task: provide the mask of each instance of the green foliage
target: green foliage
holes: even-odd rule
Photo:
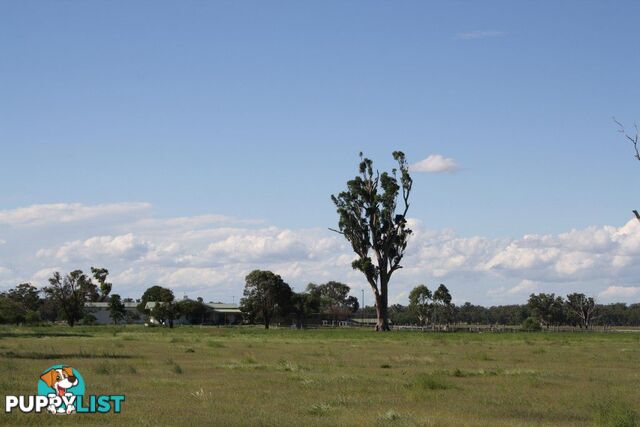
[[[84,314],[80,322],[83,325],[95,325],[97,321],[97,319],[94,315],[86,313],[87,314]]]
[[[339,217],[338,230],[351,245],[358,258],[352,263],[352,267],[362,272],[373,290],[379,315],[377,329],[388,330],[388,284],[393,272],[401,268],[400,264],[407,246],[408,238],[412,231],[407,227],[406,215],[409,207],[409,199],[412,183],[404,153],[397,151],[392,154],[400,169],[393,169],[391,173],[384,172],[380,174],[373,171],[373,162],[360,154],[359,175],[347,182],[347,190],[331,196]],[[401,198],[403,206],[398,210],[398,198]]]
[[[98,283],[98,287],[100,294],[100,301],[107,301],[107,300],[112,288],[112,284],[106,281],[109,273],[108,269],[102,268],[91,267],[91,271],[94,278]]]
[[[109,299],[109,306],[110,316],[114,323],[116,324],[126,318],[126,312],[124,304],[121,299],[120,295],[116,294],[112,294]]]
[[[434,322],[447,323],[451,322],[453,315],[452,297],[448,289],[444,284],[441,283],[433,295],[433,314]]]
[[[177,304],[179,306],[177,307],[180,314],[185,316],[188,322],[192,324],[200,324],[204,323],[205,317],[207,312],[207,308],[205,304],[201,301],[196,301],[188,299],[179,301]]]
[[[4,294],[0,295],[0,323],[7,323],[18,324],[24,322],[25,318],[26,312],[23,305],[9,297]]]
[[[39,323],[41,320],[40,313],[37,311],[31,310],[27,310],[25,314],[25,323],[33,325]]]
[[[152,315],[160,321],[169,320],[169,326],[173,328],[173,322],[178,308],[174,306],[162,308],[163,305],[174,302],[174,295],[172,290],[156,285],[146,289],[141,298],[140,302],[137,307],[138,311],[147,315]],[[156,302],[154,309],[150,310],[145,307],[148,302]]]
[[[7,292],[7,297],[18,303],[22,305],[25,310],[35,311],[39,309],[41,301],[40,302],[39,291],[36,287],[29,283],[22,283]]]
[[[55,272],[49,280],[49,286],[43,289],[45,294],[57,307],[64,320],[72,327],[73,325],[84,316],[84,303],[87,301],[96,301],[98,297],[96,287],[86,275],[80,270],[76,270],[71,272],[63,278],[59,272]]]
[[[591,323],[596,307],[594,299],[590,297],[586,297],[583,293],[573,293],[568,295],[567,296],[566,305],[570,311],[574,314],[579,321],[580,326],[586,329],[590,327]]]
[[[523,321],[522,326],[522,330],[527,331],[537,331],[541,330],[541,326],[539,321],[533,317],[528,317]]]
[[[420,325],[426,325],[431,317],[432,311],[432,304],[431,304],[433,295],[426,285],[423,284],[416,287],[410,292],[409,299],[409,308],[415,315]]]
[[[304,319],[313,313],[320,311],[320,296],[312,292],[303,292],[301,293],[292,293],[290,307],[291,305],[291,311],[294,315],[296,319],[296,326],[301,329]]]
[[[319,299],[320,309],[323,313],[330,315],[334,319],[347,317],[358,310],[359,303],[356,297],[349,296],[350,288],[348,285],[334,281],[330,281],[321,285],[309,284],[307,287],[307,292],[313,300]]]
[[[241,300],[241,308],[244,314],[249,321],[262,321],[267,330],[274,316],[287,314],[290,309],[290,305],[292,298],[292,291],[288,284],[284,282],[280,276],[268,271],[255,270],[246,276],[244,296]]]
[[[162,323],[168,323],[169,327],[173,328],[174,324],[174,320],[180,316],[180,306],[176,302],[172,301],[161,301],[157,302],[155,306],[151,312],[152,315]]]
[[[562,297],[556,297],[554,293],[550,294],[540,293],[536,295],[532,293],[529,298],[528,303],[534,317],[543,325],[547,327],[551,325],[557,325],[563,323],[565,316],[563,308],[564,304]]]

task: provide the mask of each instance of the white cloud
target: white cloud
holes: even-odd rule
[[[58,260],[66,262],[82,260],[102,259],[107,260],[120,259],[133,261],[143,256],[149,249],[149,243],[129,232],[128,234],[116,236],[98,236],[92,237],[83,241],[79,240],[64,243],[57,251],[45,250],[38,251],[37,256],[41,258],[52,256]]]
[[[44,204],[34,205],[27,207],[5,210],[0,210],[0,225],[19,226],[30,226],[43,225],[55,223],[72,223],[102,218],[106,218],[128,214],[139,214],[150,210],[151,205],[147,203],[122,203],[102,204],[90,206],[77,203],[69,204],[60,203],[56,204]]]
[[[274,227],[255,220],[247,221],[213,215],[171,218],[156,218],[147,210],[132,216],[126,215],[115,222],[110,218],[95,218],[90,227],[73,227],[73,238],[68,238],[71,232],[68,228],[61,229],[54,223],[40,225],[37,235],[23,228],[16,228],[8,242],[3,247],[3,265],[12,269],[0,275],[0,290],[29,280],[42,287],[54,270],[63,273],[79,268],[88,271],[91,266],[104,266],[111,271],[114,290],[124,296],[138,297],[148,286],[159,284],[196,296],[217,300],[227,300],[241,295],[245,277],[252,269],[271,269],[300,291],[310,282],[322,283],[331,280],[340,280],[352,286],[355,295],[360,296],[359,289],[367,289],[366,299],[370,298],[369,287],[361,273],[350,268],[354,256],[348,243],[340,236],[325,229],[299,229]],[[418,219],[408,219],[413,231],[401,269],[394,274],[390,288],[390,300],[402,303],[408,291],[419,283],[426,283],[431,289],[444,282],[458,301],[486,304],[524,302],[528,293],[540,290],[562,295],[576,290],[595,296],[609,283],[635,283],[640,274],[640,226],[636,219],[620,227],[611,226],[591,227],[554,235],[528,235],[512,239],[501,239],[478,236],[461,237],[451,229],[434,230],[426,228]],[[620,297],[629,302],[640,299],[640,294],[628,291]],[[48,236],[41,245],[39,236]]]
[[[497,37],[501,37],[505,35],[505,33],[501,31],[471,31],[467,32],[456,33],[456,39],[465,40],[471,40],[488,38]]]
[[[440,173],[445,172],[454,172],[459,170],[459,167],[455,161],[451,158],[446,158],[438,154],[433,154],[420,161],[410,165],[410,171],[415,172]]]
[[[523,280],[517,285],[507,291],[507,293],[512,294],[529,294],[537,290],[537,286],[535,282],[526,279]]]
[[[629,298],[634,297],[637,295],[640,295],[640,287],[611,286],[607,288],[599,294],[599,297],[603,299],[608,301],[629,300]]]

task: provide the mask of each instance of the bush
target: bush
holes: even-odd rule
[[[25,322],[28,324],[36,324],[40,322],[41,320],[40,314],[38,311],[28,310],[27,311],[25,315]]]
[[[95,325],[97,321],[97,318],[94,316],[90,314],[87,314],[82,318],[80,323],[83,325]]]
[[[528,317],[523,321],[522,326],[522,330],[527,331],[537,331],[541,330],[541,328],[540,324],[536,319],[532,317]]]

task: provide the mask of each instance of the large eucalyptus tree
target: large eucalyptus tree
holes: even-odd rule
[[[388,310],[388,287],[392,274],[402,267],[400,263],[406,250],[408,238],[412,231],[407,227],[406,217],[409,206],[409,199],[412,183],[404,153],[395,150],[393,157],[399,167],[392,169],[391,173],[374,171],[372,161],[360,154],[359,174],[353,179],[347,182],[347,190],[331,197],[339,216],[339,230],[331,230],[342,234],[351,245],[358,258],[352,262],[352,267],[362,272],[370,286],[375,298],[377,317],[376,331],[389,331]]]

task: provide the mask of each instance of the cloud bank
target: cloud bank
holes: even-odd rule
[[[157,284],[172,287],[178,296],[183,293],[211,300],[231,301],[241,296],[245,277],[253,268],[269,269],[279,274],[298,291],[308,283],[340,280],[352,286],[357,297],[360,288],[369,289],[362,276],[349,265],[354,257],[348,244],[338,235],[323,228],[294,229],[277,227],[258,221],[213,215],[160,218],[154,216],[152,207],[147,203],[91,205],[74,204],[39,205],[0,212],[0,240],[5,241],[0,247],[0,291],[28,280],[41,287],[53,271],[66,272],[78,268],[88,271],[91,266],[104,266],[111,271],[114,291],[124,296],[138,297],[147,287]],[[466,301],[483,304],[523,303],[530,292],[554,292],[560,296],[577,290],[595,296],[603,302],[635,302],[640,300],[640,223],[634,219],[621,226],[594,226],[555,235],[528,235],[511,239],[498,239],[479,236],[460,237],[452,230],[435,230],[427,228],[419,220],[411,219],[408,224],[414,230],[402,268],[393,277],[390,292],[391,302],[406,303],[408,293],[416,284],[425,283],[432,288],[443,282],[451,289],[456,304]],[[364,297],[371,304],[369,293]],[[41,218],[35,212],[47,215]]]

